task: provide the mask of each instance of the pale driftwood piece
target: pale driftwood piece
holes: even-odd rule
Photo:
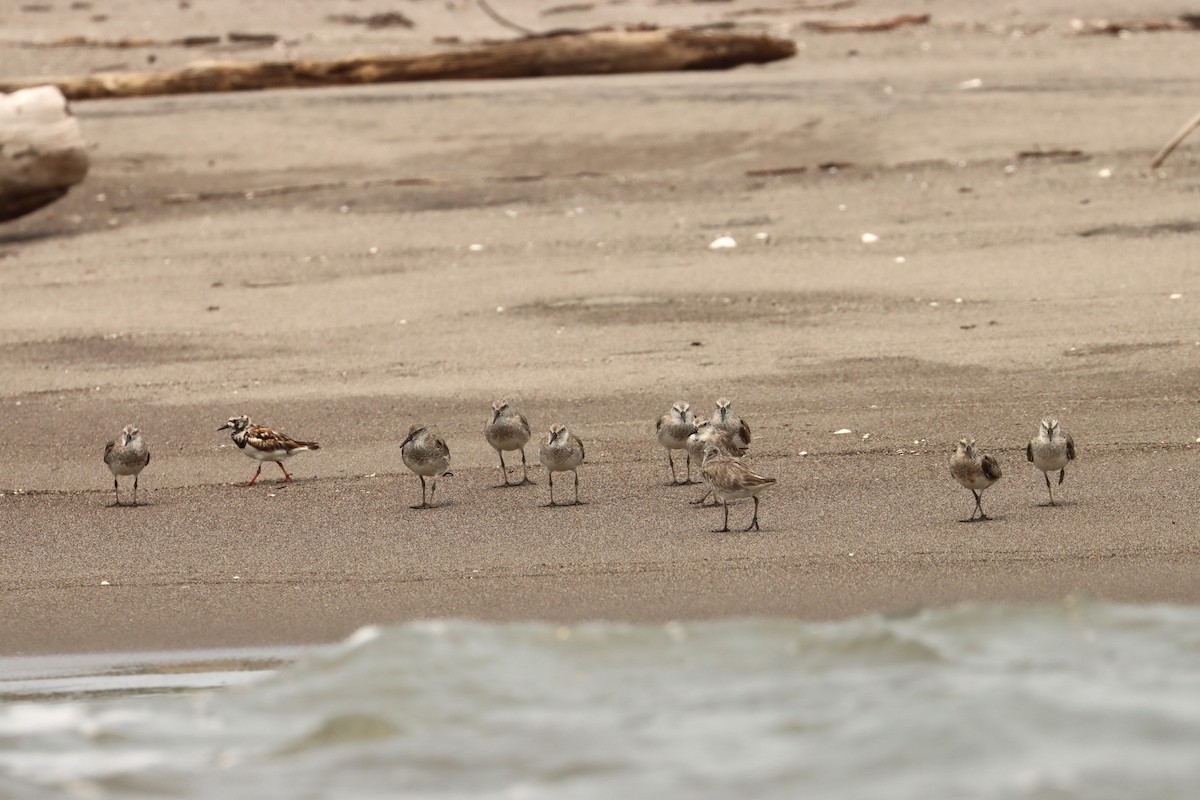
[[[1132,33],[1186,32],[1200,29],[1200,15],[1186,14],[1173,19],[1152,19],[1146,18],[1118,20],[1101,19],[1085,20],[1073,20],[1071,24],[1072,30],[1076,35],[1106,35],[1115,36]]]
[[[931,14],[905,14],[886,19],[873,21],[859,22],[844,22],[812,21],[803,23],[805,28],[822,33],[846,33],[881,32],[890,31],[900,27],[929,24],[931,18]]]
[[[0,96],[0,222],[20,217],[59,199],[74,185],[83,180],[88,171],[89,161],[77,120],[70,113],[62,93],[54,86],[40,86]]]
[[[67,98],[75,100],[190,93],[236,91],[436,80],[510,78],[731,68],[744,63],[764,63],[790,57],[796,52],[793,41],[763,35],[728,32],[703,32],[681,29],[598,30],[555,36],[539,36],[451,52],[405,56],[359,56],[329,61],[243,62],[200,62],[178,70],[158,73],[107,73],[55,78],[0,80],[0,91],[22,88],[35,82],[55,84]]]
[[[1160,150],[1156,155],[1151,163],[1151,168],[1157,169],[1185,137],[1191,133],[1191,131],[1200,126],[1200,113],[1189,120]]]

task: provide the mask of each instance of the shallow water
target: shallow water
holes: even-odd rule
[[[1072,603],[1057,607],[972,606],[826,623],[750,620],[643,626],[599,624],[572,626],[430,622],[361,632],[339,646],[314,649],[281,669],[249,673],[208,672],[208,681],[184,674],[172,681],[154,672],[115,688],[96,678],[50,676],[58,685],[18,676],[0,683],[0,798],[125,796],[232,797],[796,798],[1194,798],[1200,783],[1200,608]]]

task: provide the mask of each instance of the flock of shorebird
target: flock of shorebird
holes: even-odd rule
[[[745,531],[758,530],[759,495],[774,486],[776,479],[758,474],[741,460],[750,446],[751,434],[748,424],[733,413],[729,399],[719,399],[711,419],[696,417],[687,402],[678,401],[656,421],[656,439],[666,449],[672,485],[691,485],[691,459],[700,461],[700,478],[709,490],[692,504],[703,504],[709,497],[724,510],[723,527],[716,532],[728,532],[729,500],[753,498],[754,512]],[[494,402],[484,429],[485,440],[498,452],[504,485],[530,485],[525,449],[532,436],[527,418],[502,399]],[[270,428],[254,425],[248,416],[232,417],[217,430],[230,430],[233,443],[259,465],[245,487],[253,486],[258,479],[264,462],[277,462],[287,483],[292,477],[282,462],[296,453],[321,449],[316,442],[297,440]],[[450,475],[450,450],[443,439],[423,425],[414,424],[400,446],[403,463],[421,480],[422,502],[412,508],[433,508],[438,478]],[[974,439],[961,439],[950,461],[952,478],[973,493],[976,505],[966,522],[991,519],[982,511],[981,493],[1003,476],[998,460],[977,448]],[[1077,455],[1072,437],[1061,430],[1058,419],[1042,419],[1037,433],[1025,448],[1028,460],[1043,473],[1050,496],[1050,505],[1055,505],[1050,473],[1058,471],[1058,485],[1063,482],[1066,464]],[[539,447],[539,459],[548,472],[549,506],[554,506],[553,479],[556,472],[574,473],[574,504],[580,504],[578,470],[585,458],[584,444],[564,425],[553,425]],[[138,477],[151,458],[138,426],[126,425],[119,438],[106,445],[103,458],[112,473],[116,505],[121,505],[118,477],[133,476],[133,506],[137,505]],[[520,451],[522,480],[511,484],[503,453]],[[673,452],[685,451],[685,480],[678,480]]]

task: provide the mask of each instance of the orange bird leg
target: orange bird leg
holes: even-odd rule
[[[285,482],[289,482],[292,480],[292,476],[289,474],[284,466],[282,461],[278,461],[274,463],[276,463],[279,465],[285,476]]]
[[[261,467],[262,465],[260,461],[255,474],[249,482],[242,485],[245,487],[250,487],[254,485],[258,478],[261,472]]]

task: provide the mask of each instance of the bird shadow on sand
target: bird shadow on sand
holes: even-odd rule
[[[1034,504],[1034,507],[1039,508],[1047,508],[1070,507],[1077,505],[1077,501],[1071,500],[1056,500],[1054,504],[1052,504],[1048,501]]]
[[[431,503],[424,505],[418,504],[409,504],[409,509],[420,511],[434,511],[446,508],[453,508],[457,504],[452,500],[443,500]]]
[[[977,517],[972,519],[960,519],[957,521],[961,524],[972,524],[994,522],[1004,522],[1007,518],[1003,515],[990,515],[986,518]]]

